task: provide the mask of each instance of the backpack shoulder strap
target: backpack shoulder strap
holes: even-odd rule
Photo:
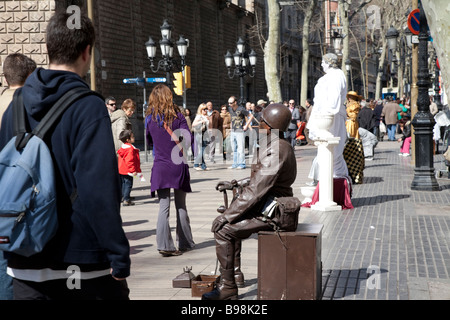
[[[100,96],[99,94],[85,87],[79,87],[70,90],[62,96],[48,112],[31,133],[26,136],[26,138],[16,139],[16,146],[17,150],[24,148],[33,135],[43,139],[45,135],[53,126],[67,109],[70,106],[77,100],[83,97],[90,95],[96,95]],[[14,108],[19,109],[21,108]]]
[[[21,87],[14,92],[12,103],[13,103],[12,109],[13,115],[13,122],[14,136],[17,136],[16,142],[16,146],[23,140],[27,132],[26,125],[27,121],[26,120],[26,116],[25,109],[23,103],[23,98],[21,92]]]

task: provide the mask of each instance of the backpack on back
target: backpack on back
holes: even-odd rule
[[[18,89],[14,95],[13,104],[14,136],[0,152],[0,250],[16,253],[27,257],[40,252],[51,238],[55,235],[58,225],[58,220],[56,206],[56,199],[55,176],[52,156],[50,151],[43,139],[46,134],[60,118],[66,109],[77,99],[96,93],[86,88],[80,87],[67,92],[48,112],[35,129],[30,133],[26,133],[26,114],[21,94]]]

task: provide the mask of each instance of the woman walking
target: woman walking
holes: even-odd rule
[[[159,84],[152,91],[149,98],[149,106],[146,112],[146,133],[152,137],[155,157],[151,174],[151,192],[157,191],[160,206],[157,224],[157,248],[160,254],[167,256],[179,255],[184,251],[192,249],[195,245],[193,240],[188,213],[186,207],[186,193],[191,192],[189,168],[182,152],[177,149],[181,144],[175,136],[176,131],[183,135],[184,141],[189,142],[190,138],[189,128],[184,117],[177,106],[173,102],[173,96],[167,85]],[[174,189],[174,195],[177,219],[176,232],[176,238],[178,250],[175,246],[170,230],[169,220],[170,210],[170,190]]]
[[[204,157],[205,150],[208,144],[208,134],[207,130],[209,126],[209,121],[207,116],[207,107],[205,103],[201,103],[198,108],[197,113],[192,124],[194,135],[194,169],[200,171],[205,170],[209,170],[206,165]]]

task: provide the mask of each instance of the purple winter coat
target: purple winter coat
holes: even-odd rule
[[[151,138],[154,155],[154,160],[151,175],[151,191],[153,192],[157,190],[170,188],[182,190],[186,192],[191,192],[189,166],[185,163],[176,164],[172,159],[172,150],[178,150],[178,147],[164,127],[162,123],[158,123],[152,119],[152,115],[146,116],[146,124],[145,122],[147,141]],[[190,131],[185,118],[181,113],[178,113],[172,124],[172,131],[176,132],[177,129],[182,129],[187,134],[182,136],[190,135]],[[178,152],[179,157],[181,158],[181,153]]]

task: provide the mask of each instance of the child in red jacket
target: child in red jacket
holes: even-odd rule
[[[126,206],[134,205],[134,202],[131,201],[130,196],[131,190],[133,186],[133,177],[137,176],[141,172],[139,150],[132,145],[135,141],[135,137],[131,130],[125,130],[120,133],[119,138],[122,142],[122,147],[118,151],[118,162],[119,172],[122,181],[122,185],[123,205]]]

